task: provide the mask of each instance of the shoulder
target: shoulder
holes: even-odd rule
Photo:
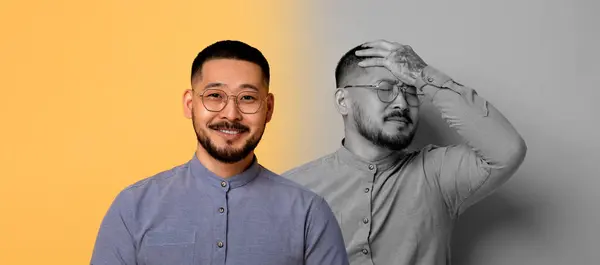
[[[155,197],[166,189],[175,184],[187,175],[189,168],[188,162],[157,173],[137,181],[127,186],[121,190],[115,199],[115,203],[135,203],[145,198],[150,198]]]
[[[185,176],[189,171],[189,163],[185,163],[174,167],[170,169],[162,171],[153,175],[140,180],[132,184],[124,189],[127,190],[134,191],[151,187],[163,187]]]
[[[295,208],[298,207],[302,209],[301,211],[307,214],[317,211],[330,210],[330,208],[324,197],[323,197],[308,187],[292,179],[287,178],[279,174],[277,174],[267,169],[263,168],[263,179],[266,179],[273,188],[271,191],[270,196],[274,198],[279,198],[280,202],[284,204],[292,203],[289,207]]]
[[[279,189],[283,191],[287,194],[294,195],[298,195],[311,200],[320,198],[320,196],[314,192],[303,185],[291,179],[284,177],[283,175],[277,174],[263,167],[263,171],[264,177]]]
[[[315,159],[288,170],[281,174],[281,176],[297,181],[298,179],[316,175],[321,175],[322,172],[331,169],[331,165],[336,162],[336,153],[331,153],[324,156]]]

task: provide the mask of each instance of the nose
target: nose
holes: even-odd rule
[[[220,113],[221,117],[227,119],[231,121],[237,121],[242,119],[242,113],[241,113],[236,105],[235,98],[233,97],[229,97],[225,103],[226,104],[224,108]]]
[[[390,104],[393,109],[404,109],[408,108],[408,104],[404,94],[402,91],[397,92],[399,93],[397,97]]]

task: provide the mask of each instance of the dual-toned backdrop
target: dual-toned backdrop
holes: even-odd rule
[[[127,185],[191,159],[196,144],[191,122],[182,116],[181,95],[188,86],[191,61],[203,47],[221,39],[240,39],[262,50],[272,65],[272,91],[276,96],[275,113],[257,153],[262,164],[278,173],[335,150],[343,136],[341,119],[333,108],[334,68],[343,52],[365,41],[383,38],[409,44],[428,62],[475,89],[506,115],[525,139],[529,148],[526,160],[513,179],[494,194],[469,210],[461,219],[454,234],[453,247],[455,264],[596,264],[598,258],[600,213],[598,189],[598,98],[600,37],[595,28],[600,22],[594,13],[600,4],[584,0],[510,0],[498,2],[428,0],[379,1],[232,1],[23,1],[0,1],[0,170],[0,264],[88,264],[99,223],[115,195]],[[426,104],[415,145],[453,143],[461,140],[439,119],[438,113]]]

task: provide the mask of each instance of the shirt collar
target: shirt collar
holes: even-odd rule
[[[370,172],[380,171],[384,171],[395,165],[402,159],[405,157],[405,152],[401,151],[395,151],[388,155],[384,157],[377,160],[373,161],[366,160],[351,152],[344,144],[344,139],[342,139],[341,144],[339,148],[336,152],[337,155],[343,162],[360,170]]]
[[[226,191],[230,189],[234,189],[242,186],[247,184],[252,181],[258,176],[261,171],[262,167],[258,162],[256,156],[254,155],[251,165],[249,167],[239,174],[228,178],[223,178],[216,175],[210,171],[200,162],[198,158],[194,155],[190,162],[192,176],[203,180],[218,188]]]

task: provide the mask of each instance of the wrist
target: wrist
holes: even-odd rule
[[[421,93],[425,87],[433,87],[439,89],[443,87],[443,85],[452,80],[449,76],[431,66],[427,66],[422,69],[419,75],[416,79],[415,86]]]

